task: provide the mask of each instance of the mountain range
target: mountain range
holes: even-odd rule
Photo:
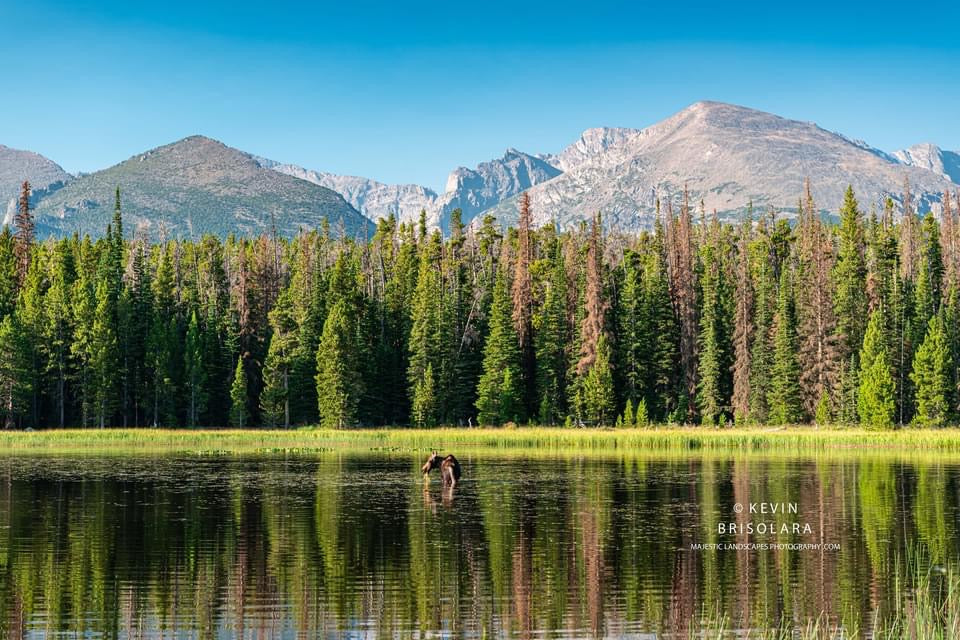
[[[369,234],[374,220],[394,213],[402,220],[416,220],[424,210],[430,226],[448,230],[453,210],[460,209],[465,223],[489,213],[504,225],[516,219],[518,194],[529,191],[536,223],[553,221],[566,228],[600,211],[609,227],[629,230],[650,227],[657,203],[676,202],[686,188],[692,201],[728,217],[751,204],[761,210],[772,208],[790,215],[795,209],[805,178],[810,177],[815,202],[824,214],[836,213],[848,184],[853,186],[865,209],[890,196],[901,208],[907,181],[916,211],[938,211],[944,191],[960,189],[960,154],[927,143],[890,153],[811,124],[725,103],[699,102],[648,128],[589,128],[575,142],[557,153],[535,155],[509,148],[503,156],[471,168],[459,167],[449,174],[443,194],[419,185],[391,185],[362,177],[338,175],[258,157],[198,135],[139,154],[105,170],[74,177],[41,155],[0,146],[0,209],[7,223],[11,222],[20,183],[27,178],[33,186],[38,230],[43,234],[102,231],[112,215],[115,187],[121,187],[127,229],[139,228],[154,236],[277,232],[290,235],[328,220],[332,227],[353,235]]]

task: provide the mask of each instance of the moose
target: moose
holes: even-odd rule
[[[421,471],[425,477],[431,470],[439,468],[441,476],[442,483],[444,487],[454,487],[461,476],[461,467],[455,456],[451,455],[442,458],[437,451],[433,451],[421,469]]]

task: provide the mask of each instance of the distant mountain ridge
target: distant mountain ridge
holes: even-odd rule
[[[60,188],[71,180],[72,176],[54,162],[35,152],[13,149],[0,144],[0,224],[11,224],[16,208],[22,183],[28,180],[33,188],[33,202]]]
[[[448,231],[451,213],[460,208],[464,220],[468,221],[481,212],[531,187],[556,177],[562,172],[546,160],[509,148],[501,158],[482,163],[473,169],[460,167],[451,172],[447,178],[445,192],[440,194],[420,185],[391,185],[361,177],[345,176],[305,169],[298,166],[264,160],[265,165],[275,170],[337,191],[358,210],[373,221],[394,214],[402,221],[418,220],[421,211],[426,211],[428,225]]]
[[[275,226],[279,233],[292,236],[300,229],[317,228],[326,218],[334,229],[341,223],[347,234],[362,234],[369,231],[371,223],[334,191],[266,168],[253,156],[203,136],[193,136],[145,152],[107,169],[78,177],[62,188],[39,201],[36,208],[37,227],[43,233],[101,233],[112,217],[115,187],[121,188],[123,209],[128,229],[139,229],[153,236],[189,237],[210,233],[223,236],[233,233],[255,234],[269,231]]]
[[[32,182],[40,233],[102,232],[112,214],[114,188],[121,186],[128,229],[139,227],[154,235],[257,233],[275,228],[288,236],[326,221],[352,235],[369,233],[372,221],[393,214],[412,222],[425,210],[429,226],[448,231],[453,210],[461,209],[464,223],[491,214],[503,225],[516,220],[518,194],[529,190],[536,224],[553,221],[562,226],[574,225],[600,211],[609,227],[634,230],[651,226],[657,202],[676,203],[686,188],[693,203],[728,217],[752,204],[759,212],[771,207],[788,215],[795,210],[804,178],[810,178],[815,201],[823,213],[837,212],[848,183],[854,187],[865,211],[890,196],[900,208],[908,180],[916,211],[938,211],[943,191],[960,189],[960,154],[926,143],[890,153],[818,126],[735,105],[704,100],[644,129],[601,127],[588,129],[560,152],[531,154],[510,148],[502,156],[471,167],[458,167],[449,174],[443,194],[414,184],[393,185],[358,176],[343,176],[258,157],[202,136],[192,137],[142,153],[103,171],[73,176],[39,154],[0,147],[0,211],[10,223],[20,183],[25,178]]]
[[[823,212],[837,212],[848,184],[853,186],[865,209],[887,195],[902,203],[905,180],[909,180],[916,208],[922,212],[937,207],[944,190],[958,188],[951,180],[926,168],[898,161],[895,157],[814,125],[747,108],[717,102],[699,102],[644,130],[592,130],[586,143],[583,138],[573,145],[584,150],[574,154],[567,150],[557,155],[577,158],[571,169],[556,178],[530,189],[535,222],[555,220],[562,226],[571,225],[599,210],[611,226],[630,230],[651,226],[657,202],[676,201],[687,188],[692,201],[723,215],[742,211],[751,203],[761,211],[769,207],[784,211],[795,210],[804,178],[810,178],[816,203]],[[517,200],[511,197],[486,212],[509,224],[517,216]]]

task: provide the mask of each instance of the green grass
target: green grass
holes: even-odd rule
[[[336,430],[319,429],[269,430],[76,429],[24,432],[0,432],[0,453],[135,452],[146,453],[159,452],[232,453],[274,452],[312,453],[335,450],[394,451],[424,451],[436,448],[460,453],[478,449],[527,454],[608,455],[635,455],[639,453],[685,454],[693,453],[760,453],[768,455],[855,456],[866,452],[881,455],[946,457],[960,459],[960,429],[873,431],[858,429],[798,427],[781,428],[742,428],[664,427],[644,429],[570,429],[537,427],[499,428],[376,429]]]
[[[875,608],[871,611],[869,621],[852,620],[845,622],[833,620],[825,613],[802,620],[786,620],[778,627],[766,629],[735,629],[736,625],[725,615],[706,612],[701,620],[693,620],[688,638],[724,640],[735,638],[739,640],[851,640],[865,638],[876,640],[955,640],[960,637],[960,575],[954,566],[931,566],[921,547],[910,548],[906,560],[906,578],[898,578],[893,597],[886,610]]]

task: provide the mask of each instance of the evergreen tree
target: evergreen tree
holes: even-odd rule
[[[480,424],[495,425],[510,421],[519,421],[523,419],[521,355],[512,315],[510,288],[507,282],[506,266],[502,265],[497,274],[494,289],[491,309],[489,334],[484,348],[483,371],[478,386],[476,406]]]
[[[19,330],[15,316],[9,313],[0,322],[0,415],[3,421],[3,428],[10,429],[18,425],[27,413],[31,391],[26,381],[23,369],[24,339]]]
[[[599,214],[592,221],[586,257],[583,308],[584,315],[580,323],[579,357],[575,370],[573,407],[580,420],[597,424],[597,418],[612,419],[615,414],[615,408],[606,406],[607,392],[605,385],[609,376],[611,386],[610,393],[612,397],[612,370],[611,353],[607,352],[599,365],[608,370],[599,370],[591,375],[591,371],[598,364],[600,341],[602,335],[605,349],[611,349],[606,334],[607,313],[609,306],[605,290],[602,257],[602,227]],[[589,378],[593,388],[589,389],[583,388]]]
[[[679,323],[671,299],[663,230],[658,211],[649,249],[643,253],[643,311],[641,315],[648,323],[647,335],[650,341],[644,352],[644,366],[646,373],[643,394],[644,405],[651,416],[663,418],[670,412],[677,409],[676,395],[683,373],[676,367],[680,359]]]
[[[512,306],[512,318],[520,349],[520,388],[523,395],[517,400],[526,406],[525,398],[534,398],[535,388],[535,359],[532,317],[533,313],[533,296],[530,269],[533,260],[532,217],[529,193],[525,192],[520,196],[519,209],[519,218],[517,232],[517,248],[513,279],[511,284]],[[527,404],[523,413],[532,413],[536,407]]]
[[[918,346],[923,340],[930,321],[938,312],[941,304],[941,291],[944,268],[941,251],[939,228],[933,214],[928,214],[924,219],[921,226],[921,248],[914,293],[914,311],[912,332],[912,343]]]
[[[834,288],[831,276],[834,266],[833,244],[830,235],[821,220],[811,194],[809,180],[805,180],[805,198],[800,205],[800,216],[796,234],[797,274],[795,287],[798,337],[798,359],[800,367],[800,380],[804,410],[811,416],[836,386],[841,362],[841,352],[833,306]]]
[[[892,428],[895,415],[895,404],[894,400],[895,390],[887,349],[884,343],[883,315],[878,311],[874,311],[870,317],[859,359],[860,369],[857,408],[861,423],[873,428]]]
[[[701,246],[700,259],[702,265],[700,327],[698,338],[699,361],[698,366],[697,402],[703,424],[714,425],[727,409],[726,400],[729,396],[730,353],[729,338],[726,322],[729,318],[724,305],[726,294],[724,267],[722,262],[720,226],[715,217],[709,228],[707,241]]]
[[[359,402],[364,390],[357,360],[356,343],[352,338],[355,334],[348,303],[342,299],[333,305],[326,319],[317,353],[317,387],[318,403],[321,425],[327,428],[343,428],[353,426],[357,423]]]
[[[414,390],[411,405],[411,418],[414,425],[418,427],[436,426],[437,422],[436,413],[437,409],[435,383],[432,364],[428,364],[426,370],[421,378],[417,380]]]
[[[429,366],[432,379],[428,384],[434,388],[437,375],[443,371],[444,335],[440,269],[441,240],[439,234],[435,234],[425,241],[421,250],[419,269],[411,314],[411,326],[409,342],[409,362],[407,374],[411,403],[415,400],[417,389],[421,388],[419,415],[431,415],[431,420],[442,417],[442,402],[437,389],[430,396],[431,407],[424,406],[425,397],[422,392],[428,383],[426,374]]]
[[[73,339],[73,318],[70,295],[75,277],[73,254],[65,240],[57,244],[50,287],[47,291],[44,301],[45,318],[43,336],[43,345],[47,358],[46,371],[53,376],[52,393],[56,406],[56,426],[63,428],[67,426],[67,409],[70,402],[68,380],[72,375],[70,345]]]
[[[230,391],[231,405],[229,419],[230,426],[242,429],[246,426],[248,415],[247,405],[248,401],[247,380],[243,358],[241,355],[237,360]]]
[[[206,390],[206,369],[204,365],[204,359],[202,335],[196,311],[194,310],[191,315],[186,336],[184,355],[185,386],[188,395],[187,418],[187,425],[192,427],[199,425],[199,418],[205,409],[207,397]]]
[[[25,180],[22,185],[16,214],[14,218],[14,224],[16,228],[15,247],[17,282],[21,285],[26,278],[31,262],[34,239],[34,230],[35,226],[30,206],[31,184]]]
[[[752,274],[754,293],[754,334],[751,346],[750,369],[750,421],[761,423],[766,422],[769,417],[771,385],[774,363],[773,327],[777,303],[776,284],[773,273],[772,258],[772,248],[765,224],[761,221],[758,237],[751,247]]]
[[[848,186],[840,212],[839,241],[839,250],[834,272],[835,287],[834,306],[837,322],[837,328],[843,348],[842,356],[847,357],[851,354],[856,354],[863,340],[865,321],[867,314],[865,290],[866,290],[866,271],[864,255],[865,248],[864,233],[860,211],[852,187]]]
[[[568,319],[568,297],[566,271],[559,241],[555,241],[554,251],[551,259],[538,330],[535,337],[535,355],[539,404],[539,421],[543,424],[551,425],[558,424],[565,412],[566,382],[566,349],[569,338]]]
[[[800,422],[803,418],[799,380],[800,372],[797,356],[797,343],[795,314],[789,269],[783,267],[781,271],[776,316],[774,322],[774,349],[770,390],[769,394],[770,412],[769,420],[776,424],[791,424]]]
[[[734,361],[733,368],[733,387],[731,401],[731,408],[736,423],[742,423],[748,420],[750,412],[750,369],[751,342],[753,338],[754,294],[751,277],[750,243],[752,227],[752,205],[742,220],[739,229],[737,249],[735,280],[735,312],[733,342]]]
[[[281,426],[290,428],[290,379],[298,349],[297,340],[299,333],[293,313],[291,291],[288,287],[282,291],[273,310],[269,314],[269,321],[272,332],[268,351],[263,370],[263,387],[260,398],[260,404],[265,424],[271,427]],[[349,332],[345,337],[348,341],[353,335]]]
[[[608,427],[616,414],[616,409],[611,358],[611,350],[605,334],[601,334],[597,341],[595,361],[586,374],[579,389],[580,398],[578,403],[582,406],[584,420],[589,424]]]
[[[15,306],[18,284],[16,248],[16,238],[5,224],[0,231],[0,320],[13,312]]]
[[[915,423],[922,426],[942,426],[947,422],[950,408],[949,401],[951,394],[951,377],[950,364],[951,356],[943,320],[943,314],[937,314],[930,319],[925,337],[914,358],[911,379],[915,387],[916,407]]]
[[[119,404],[116,374],[118,369],[119,357],[117,338],[114,328],[113,310],[107,284],[101,281],[96,288],[96,305],[90,339],[90,356],[89,364],[93,378],[93,406],[95,422],[103,429],[112,418]]]

